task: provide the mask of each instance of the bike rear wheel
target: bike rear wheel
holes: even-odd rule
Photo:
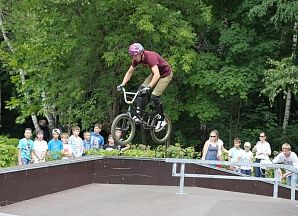
[[[121,145],[125,145],[131,143],[134,137],[136,128],[135,127],[135,123],[131,117],[126,113],[124,113],[119,115],[114,119],[111,129],[111,134],[116,144]]]
[[[151,124],[152,128],[150,130],[150,134],[153,141],[159,144],[162,144],[169,140],[172,130],[172,125],[169,117],[165,114],[164,113],[164,117],[167,123],[165,127],[160,131],[159,132],[155,132],[155,127],[157,123],[158,120],[155,117],[153,120]]]

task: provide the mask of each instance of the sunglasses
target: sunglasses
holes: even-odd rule
[[[217,137],[215,136],[209,136],[212,137]]]
[[[259,136],[262,137],[266,137],[264,136]]]

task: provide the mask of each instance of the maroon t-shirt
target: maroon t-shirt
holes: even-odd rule
[[[158,54],[154,52],[145,50],[144,53],[144,58],[139,62],[135,61],[137,60],[132,60],[132,67],[136,67],[137,65],[142,64],[143,66],[151,68],[153,68],[156,64],[159,70],[160,74],[161,77],[165,77],[171,74],[171,70],[172,72],[170,65]]]

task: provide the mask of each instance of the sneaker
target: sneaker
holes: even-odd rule
[[[164,128],[167,124],[166,120],[162,120],[164,121],[158,121],[156,127],[155,128],[155,132],[159,132],[164,129]]]
[[[142,120],[137,116],[135,116],[132,118],[137,125],[141,125],[142,124]]]

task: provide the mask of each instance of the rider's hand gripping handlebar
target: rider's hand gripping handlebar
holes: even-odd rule
[[[124,86],[125,85],[121,84],[117,86],[117,91],[122,91],[124,87]]]

